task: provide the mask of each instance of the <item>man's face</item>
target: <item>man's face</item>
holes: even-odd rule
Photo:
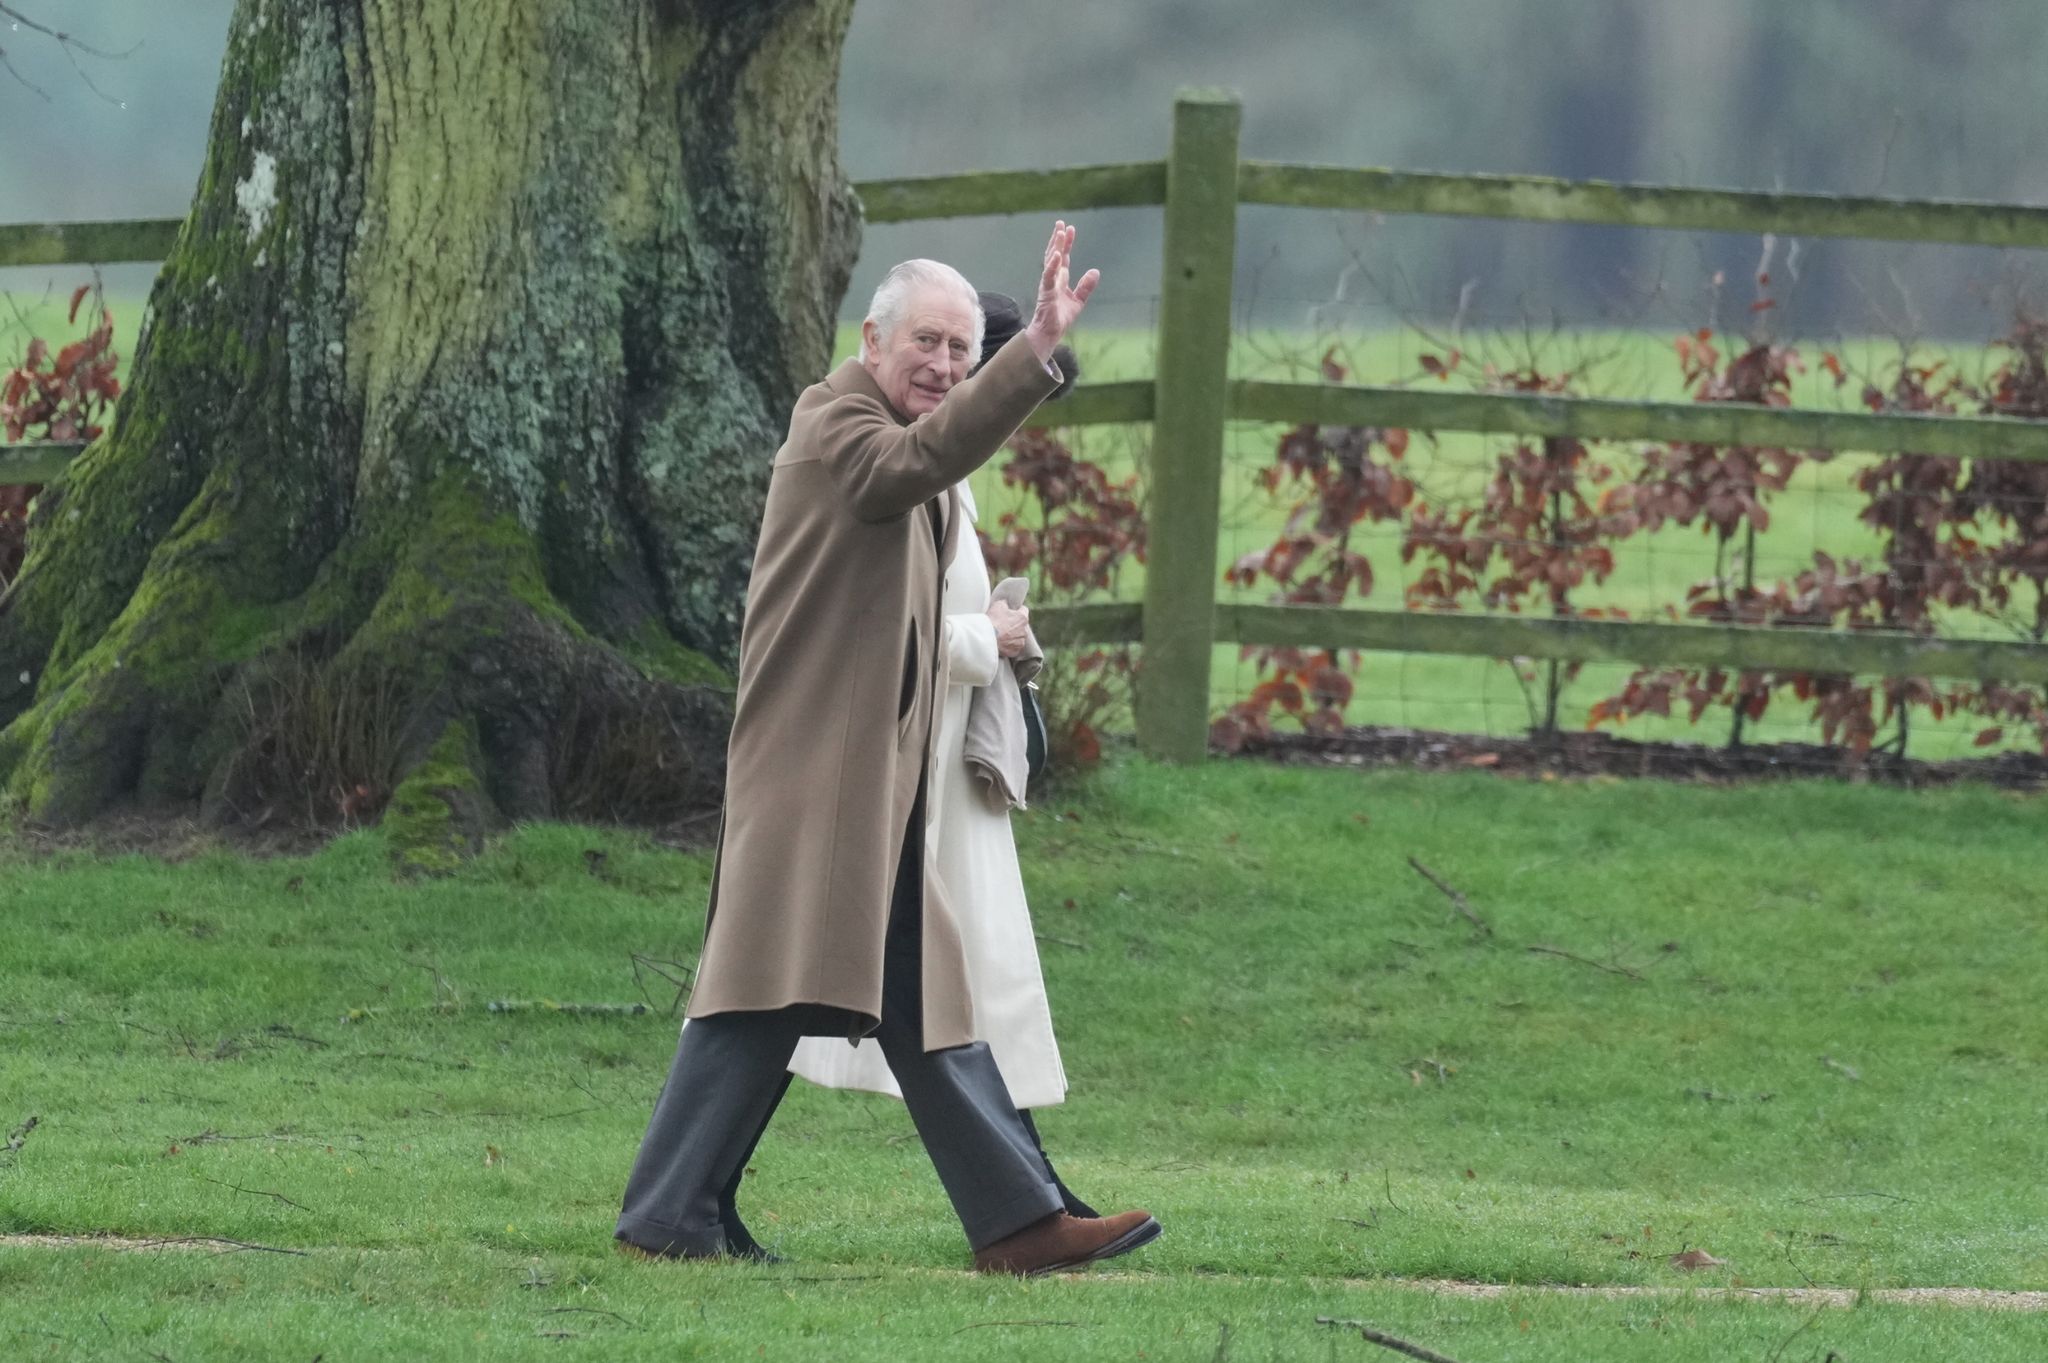
[[[902,320],[886,338],[871,318],[862,325],[866,349],[864,364],[890,403],[905,416],[914,419],[937,408],[947,392],[967,375],[974,362],[974,315],[966,300],[950,290],[927,288],[913,294]]]

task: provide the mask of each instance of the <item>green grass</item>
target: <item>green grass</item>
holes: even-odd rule
[[[492,999],[638,1000],[629,953],[693,960],[708,866],[625,835],[525,827],[453,880],[394,884],[376,834],[353,834],[308,860],[254,861],[210,851],[180,862],[13,853],[0,892],[0,1122],[44,1119],[0,1175],[0,1233],[220,1236],[309,1251],[305,1258],[0,1248],[0,1356],[332,1357],[755,1356],[1213,1358],[1227,1321],[1232,1359],[1374,1354],[1317,1330],[1316,1314],[1360,1318],[1469,1359],[1765,1358],[1812,1310],[1694,1300],[1441,1300],[1384,1284],[1390,1275],[1523,1283],[2047,1286],[2048,1046],[2037,1003],[2048,954],[2036,889],[2048,871],[2036,802],[1973,789],[1919,795],[1814,783],[1740,790],[1371,775],[1217,763],[1193,774],[1129,762],[1018,820],[1073,1097],[1041,1122],[1062,1171],[1091,1199],[1156,1210],[1167,1237],[1098,1279],[1021,1285],[973,1280],[944,1198],[896,1103],[798,1087],[756,1159],[743,1205],[790,1269],[626,1264],[607,1252],[620,1184],[674,1043],[670,1019],[487,1012]],[[2038,1319],[1877,1305],[1821,1313],[1785,1357],[2032,1359]],[[1481,939],[1404,862],[1412,853],[1460,888],[1494,928]],[[1686,1276],[1663,1259],[1694,1246],[1731,1266]]]

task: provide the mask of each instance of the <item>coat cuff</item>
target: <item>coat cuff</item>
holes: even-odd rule
[[[984,613],[971,612],[948,615],[944,620],[944,639],[949,684],[974,687],[987,686],[994,681],[1001,661],[993,621]]]

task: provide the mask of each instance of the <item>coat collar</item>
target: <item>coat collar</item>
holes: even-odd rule
[[[858,395],[870,397],[882,403],[899,425],[909,425],[909,421],[889,400],[859,359],[855,357],[842,362],[828,377],[827,384],[836,393],[843,395]]]
[[[843,362],[827,378],[827,384],[834,392],[844,396],[858,395],[870,397],[880,402],[898,424],[906,427],[912,424],[889,400],[856,356]],[[962,485],[956,485],[940,498],[941,523],[938,529],[937,546],[940,564],[949,564],[956,544],[962,517]]]

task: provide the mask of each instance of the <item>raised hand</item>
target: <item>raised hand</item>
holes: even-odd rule
[[[1061,220],[1055,226],[1045,253],[1044,265],[1033,316],[1024,334],[1041,362],[1048,361],[1054,348],[1081,313],[1100,280],[1100,271],[1089,269],[1076,284],[1069,281],[1071,249],[1075,238],[1075,229]]]

